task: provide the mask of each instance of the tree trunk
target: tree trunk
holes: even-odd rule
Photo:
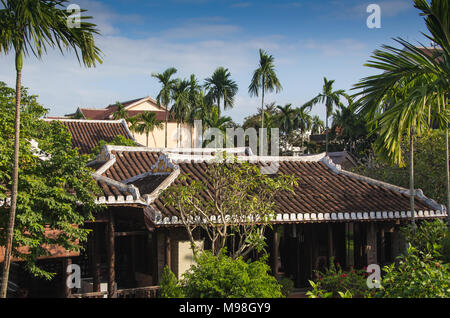
[[[166,118],[165,133],[165,148],[167,148],[168,142],[168,137],[167,133],[168,125],[168,105],[166,105],[166,116],[165,120]]]
[[[329,133],[328,122],[329,112],[328,114],[328,110],[327,108],[326,115],[326,156],[328,156],[328,147],[329,139],[328,135]]]
[[[0,298],[6,298],[12,250],[14,226],[17,203],[18,189],[18,178],[19,158],[20,124],[21,87],[21,78],[22,62],[23,56],[21,51],[16,54],[16,68],[17,72],[16,77],[16,103],[15,126],[14,156],[12,180],[11,205],[6,238],[5,255]]]
[[[261,113],[262,111],[261,116],[261,128],[264,128],[264,97],[265,93],[264,88],[264,79],[262,82],[262,108]]]
[[[447,125],[445,133],[446,151],[446,168],[447,188],[447,208],[446,206],[447,212],[447,223],[449,227],[450,225],[450,180],[449,161],[449,138],[448,125]]]
[[[410,185],[410,200],[411,218],[412,232],[414,236],[415,228],[415,217],[414,213],[415,209],[414,204],[414,197],[415,199],[414,192],[414,141],[413,130],[411,127],[410,134]]]

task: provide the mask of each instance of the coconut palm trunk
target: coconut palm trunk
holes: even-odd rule
[[[326,156],[328,156],[328,152],[329,136],[329,131],[328,122],[329,116],[328,109],[327,107],[326,118]]]
[[[415,192],[414,187],[414,141],[413,128],[411,128],[410,133],[410,168],[409,166],[410,172],[410,200],[411,218],[412,232],[414,235],[415,229],[415,208],[414,201],[415,195],[414,197]]]
[[[168,107],[166,104],[166,108],[165,125],[165,148],[169,147],[168,146],[168,131],[167,133],[168,129]]]
[[[18,180],[19,158],[20,132],[20,118],[21,96],[21,84],[23,60],[23,54],[21,49],[16,55],[16,103],[15,126],[14,156],[12,180],[11,203],[6,240],[4,265],[2,279],[1,294],[1,298],[6,298],[9,276],[9,272],[12,252],[13,236],[18,194]]]
[[[261,106],[262,104],[261,110],[262,108],[261,119],[261,128],[264,128],[264,100],[265,96],[263,95],[265,95],[264,84],[264,79],[262,79],[262,102]]]

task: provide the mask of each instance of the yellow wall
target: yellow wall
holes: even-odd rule
[[[192,130],[190,126],[185,124],[181,126],[181,130],[180,134],[181,138],[181,143],[177,142],[177,124],[168,122],[168,127],[167,133],[168,137],[168,148],[191,148],[191,139],[190,137]],[[156,129],[151,133],[149,134],[148,143],[148,147],[155,148],[165,148],[165,123],[164,121],[162,129]],[[144,146],[147,146],[145,134],[140,134],[132,132],[136,141]],[[194,129],[194,143],[196,139],[196,132]]]

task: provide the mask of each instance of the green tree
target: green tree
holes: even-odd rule
[[[261,128],[264,128],[264,98],[266,92],[273,92],[274,90],[278,93],[282,90],[282,86],[276,74],[274,62],[274,57],[263,50],[259,48],[259,52],[260,58],[258,68],[254,71],[251,82],[248,89],[250,96],[254,96],[258,97],[261,91],[262,102],[261,100]]]
[[[116,111],[112,114],[114,120],[118,120],[123,119],[128,120],[128,112],[124,106],[119,102],[117,102],[116,105],[118,107]]]
[[[15,132],[14,138],[16,141],[14,145],[15,152],[13,164],[10,219],[7,228],[6,256],[0,297],[6,297],[6,287],[8,280],[16,210],[17,206],[18,188],[20,123],[21,85],[22,78],[23,58],[31,53],[40,59],[49,47],[58,48],[62,54],[66,49],[74,51],[79,61],[88,67],[94,66],[102,62],[100,49],[95,44],[93,35],[98,33],[95,24],[87,22],[91,17],[82,15],[79,27],[71,27],[67,24],[70,15],[65,8],[68,1],[62,0],[58,1],[44,0],[1,0],[3,7],[0,11],[0,53],[8,54],[11,50],[15,53],[16,85]]]
[[[226,129],[230,127],[233,122],[231,117],[225,116],[219,117],[219,110],[217,106],[213,106],[211,110],[206,117],[203,118],[204,124],[204,128],[216,128],[220,130],[222,134],[222,136],[226,136]],[[204,141],[204,145],[213,143],[217,148],[222,148],[226,142],[225,137],[222,145],[219,140],[214,139],[213,141],[207,137]]]
[[[12,246],[12,256],[23,260],[28,270],[35,275],[50,278],[55,274],[46,271],[35,264],[39,257],[49,255],[48,246],[57,245],[69,251],[81,251],[83,242],[86,242],[89,231],[83,227],[85,221],[92,221],[100,206],[94,202],[100,190],[92,177],[92,170],[86,166],[90,156],[80,154],[71,146],[71,136],[67,129],[58,121],[47,122],[39,119],[48,112],[37,101],[35,96],[28,95],[26,89],[22,89],[20,150],[19,164],[21,168],[18,181],[17,209]],[[0,122],[0,200],[10,197],[12,180],[11,174],[14,158],[14,128],[15,90],[0,82]],[[5,229],[8,224],[8,205],[3,202],[0,206],[0,228]],[[0,246],[5,246],[8,238],[6,231],[0,231]],[[51,231],[56,235],[47,235]]]
[[[169,113],[169,106],[171,99],[173,88],[177,80],[171,78],[177,71],[177,69],[172,67],[167,69],[162,73],[153,73],[152,76],[158,80],[162,86],[161,90],[157,96],[158,105],[162,105],[166,110],[165,125],[165,148],[167,148],[168,137],[167,134],[168,123]]]
[[[424,35],[436,45],[436,49],[428,49],[422,46],[418,47],[400,38],[394,40],[402,46],[400,48],[384,45],[382,50],[376,50],[367,66],[382,70],[382,74],[365,78],[355,85],[355,89],[361,89],[359,94],[363,96],[360,100],[360,109],[372,125],[378,125],[381,116],[395,118],[395,112],[400,113],[399,107],[392,107],[392,111],[383,106],[382,102],[387,101],[389,105],[396,105],[400,103],[389,103],[393,98],[393,88],[409,86],[410,90],[408,101],[397,100],[404,104],[403,117],[409,116],[407,120],[400,121],[390,129],[384,128],[385,132],[379,139],[379,151],[392,161],[404,165],[401,150],[401,133],[408,128],[411,147],[411,153],[413,153],[414,137],[422,129],[423,116],[430,124],[437,116],[440,128],[446,130],[446,162],[448,162],[448,104],[450,73],[449,63],[450,59],[450,26],[449,3],[445,0],[433,0],[430,5],[426,0],[415,0],[414,5],[423,17],[429,33]],[[450,210],[450,178],[447,164],[447,209]],[[410,156],[410,163],[411,189],[414,183],[413,164],[413,156]],[[413,201],[411,197],[411,205],[413,208]],[[405,110],[409,108],[409,113]]]
[[[226,255],[226,251],[221,251],[218,255],[214,255],[209,251],[204,251],[196,258],[196,262],[184,276],[182,282],[184,293],[187,298],[282,298],[281,286],[273,276],[269,275],[270,267],[265,263],[264,259],[248,263],[241,258],[234,259]]]
[[[179,147],[180,137],[180,128],[181,124],[185,122],[188,112],[190,104],[190,93],[189,89],[191,84],[190,81],[178,79],[175,83],[172,93],[173,107],[172,105],[171,111],[174,115],[174,116],[177,121],[177,147]]]
[[[205,79],[204,87],[208,91],[207,95],[210,99],[212,103],[217,103],[218,111],[218,115],[220,119],[221,116],[221,101],[223,101],[223,109],[225,110],[234,106],[234,98],[237,93],[238,89],[236,82],[231,79],[231,74],[228,69],[222,67],[218,67],[214,72],[211,77]]]
[[[164,268],[160,284],[160,297],[163,298],[184,298],[184,295],[183,290],[174,274],[169,268],[167,265]]]
[[[229,239],[233,239],[231,254],[234,259],[247,256],[252,250],[263,251],[265,246],[264,229],[270,225],[269,219],[274,216],[275,207],[274,196],[283,191],[292,192],[296,181],[294,177],[281,174],[274,177],[262,173],[257,165],[246,162],[238,162],[220,163],[221,157],[217,157],[218,163],[209,165],[205,174],[206,181],[198,181],[194,176],[184,175],[178,178],[179,182],[166,190],[163,194],[165,202],[176,209],[191,241],[192,249],[196,252],[196,247],[193,232],[201,227],[211,244],[211,249],[214,255],[218,255],[219,251],[226,246]],[[190,222],[198,218],[205,222]],[[217,223],[212,218],[219,220]]]
[[[333,107],[341,104],[341,97],[345,97],[348,98],[348,95],[346,95],[344,90],[333,90],[333,85],[335,81],[333,80],[328,80],[324,76],[324,83],[323,87],[322,92],[312,99],[303,105],[304,108],[310,108],[315,105],[320,103],[325,104],[326,110],[326,123],[325,127],[326,135],[326,152],[328,155],[329,131],[328,120],[333,111]]]
[[[311,133],[314,134],[320,134],[324,129],[324,123],[320,118],[320,117],[316,115],[312,117],[311,129]]]
[[[156,113],[152,112],[145,112],[138,115],[138,123],[135,131],[141,134],[144,133],[146,136],[146,146],[148,147],[149,134],[151,133],[153,134],[154,129],[162,129],[163,125],[162,121],[156,119]],[[154,141],[156,145],[156,141],[154,137]]]

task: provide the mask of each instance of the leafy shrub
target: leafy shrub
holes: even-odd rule
[[[444,250],[448,248],[448,240],[450,237],[448,228],[446,224],[443,220],[437,219],[430,221],[424,221],[418,224],[418,227],[414,231],[411,225],[403,227],[400,231],[404,236],[407,242],[408,242],[424,255],[430,254],[434,257],[441,260],[443,259],[443,254],[448,253]]]
[[[287,277],[283,277],[285,276],[278,278],[278,281],[281,286],[281,291],[283,295],[284,296],[286,297],[290,295],[294,289],[294,283],[292,279]]]
[[[433,298],[450,297],[450,264],[443,264],[435,258],[436,251],[426,253],[410,245],[406,255],[399,257],[398,266],[394,263],[383,268],[384,274],[381,281],[381,288],[375,292],[374,297],[384,297],[395,298],[399,297],[406,298]]]
[[[356,270],[344,271],[341,267],[339,263],[335,263],[333,258],[331,257],[329,267],[323,272],[317,271],[319,278],[317,282],[310,281],[310,284],[314,289],[306,294],[311,298],[321,298],[336,297],[345,295],[348,296],[350,295],[360,297],[366,294],[368,290],[366,282],[367,273],[363,270]]]
[[[265,260],[248,263],[244,261],[240,258],[234,259],[226,255],[226,253],[223,249],[216,257],[210,251],[206,251],[198,255],[196,259],[196,264],[192,266],[188,272],[184,274],[182,283],[184,293],[187,298],[274,298],[283,297],[281,290],[281,286],[273,276],[269,275],[270,268],[265,262]]]
[[[166,264],[161,278],[160,289],[161,287],[160,293],[160,297],[163,298],[182,298],[184,297],[182,289],[178,282],[177,278],[175,276]]]

